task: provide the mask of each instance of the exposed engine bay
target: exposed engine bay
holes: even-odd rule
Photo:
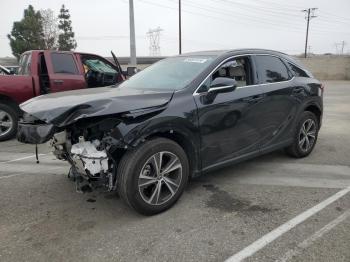
[[[125,148],[123,148],[123,144],[110,137],[114,125],[118,124],[119,120],[109,119],[96,123],[92,122],[81,126],[78,124],[73,125],[63,131],[55,133],[48,142],[52,149],[53,153],[58,159],[68,161],[71,166],[69,173],[69,178],[75,181],[77,192],[91,191],[92,189],[101,188],[108,191],[112,191],[116,189],[117,181],[115,169],[116,171],[118,156],[125,152]],[[111,143],[112,139],[115,142]]]

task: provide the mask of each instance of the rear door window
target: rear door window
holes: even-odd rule
[[[53,67],[53,69],[54,73],[59,74],[78,74],[78,70],[73,57],[72,54],[56,53],[52,53],[51,56]]]
[[[290,79],[290,74],[289,76],[288,70],[285,64],[278,57],[266,55],[256,55],[255,58],[256,63],[258,72],[258,76],[260,84],[267,83],[272,83],[286,81]]]

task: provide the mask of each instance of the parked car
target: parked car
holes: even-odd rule
[[[45,94],[71,90],[106,86],[115,84],[124,80],[124,76],[117,60],[115,65],[104,58],[93,54],[80,53],[76,52],[67,52],[47,50],[43,51],[36,50],[23,53],[19,61],[19,69],[16,75],[0,75],[0,141],[6,140],[15,136],[17,129],[17,122],[21,112],[18,105],[23,102],[33,97]]]
[[[190,53],[162,60],[140,72],[121,84],[118,88],[110,87],[85,91],[72,91],[37,97],[22,104],[21,109],[26,113],[19,129],[18,140],[25,143],[43,143],[50,140],[54,153],[59,159],[68,161],[71,165],[69,176],[74,178],[78,188],[94,187],[95,183],[104,185],[110,191],[117,190],[127,204],[142,214],[151,215],[161,212],[169,208],[179,199],[190,177],[276,150],[284,148],[291,156],[299,158],[309,155],[315,146],[322,120],[323,104],[323,85],[317,80],[299,63],[285,54],[268,50],[242,49],[242,50]]]
[[[12,73],[5,67],[0,65],[0,75],[9,75]]]
[[[14,65],[12,66],[6,66],[6,69],[9,70],[10,74],[14,75],[18,73],[19,67],[19,66]]]

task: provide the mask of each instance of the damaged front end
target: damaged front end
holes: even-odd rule
[[[17,137],[20,142],[32,144],[38,144],[47,142],[51,146],[53,154],[60,160],[68,161],[71,166],[68,177],[76,183],[76,190],[79,192],[84,192],[99,188],[105,191],[114,191],[117,187],[117,166],[119,161],[126,151],[133,146],[132,141],[135,141],[139,134],[140,123],[164,110],[165,106],[140,110],[130,111],[126,113],[122,113],[109,117],[95,117],[82,119],[67,126],[61,127],[43,122],[32,116],[25,114],[23,119],[19,124],[19,128]]]
[[[47,124],[39,120],[32,116],[25,114],[23,119],[19,124],[19,128],[17,137],[20,142],[32,144],[38,144],[48,142],[52,149],[54,155],[61,160],[68,161],[71,166],[69,173],[69,178],[76,182],[76,187],[78,192],[89,191],[94,188],[103,188],[108,191],[112,191],[116,189],[116,167],[119,156],[125,151],[126,146],[120,137],[120,132],[116,131],[115,127],[120,123],[120,119],[111,119],[107,118],[99,121],[95,119],[87,119],[63,128],[60,128],[51,124]],[[114,138],[109,135],[113,134]]]
[[[72,165],[68,176],[76,182],[78,192],[93,188],[102,187],[110,191],[115,190],[117,186],[117,168],[118,162],[131,145],[141,136],[141,131],[144,127],[148,129],[147,120],[165,110],[173,95],[173,91],[164,93],[110,87],[81,91],[70,91],[63,94],[53,94],[37,97],[20,105],[21,109],[25,112],[19,126],[17,137],[20,142],[32,144],[39,144],[48,142],[52,148],[54,154],[58,159],[67,161]]]

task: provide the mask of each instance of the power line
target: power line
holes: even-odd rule
[[[263,20],[258,18],[255,16],[250,16],[246,14],[238,13],[240,12],[235,11],[235,16],[232,16],[232,13],[225,10],[220,9],[213,7],[202,5],[197,5],[186,1],[186,5],[189,7],[201,10],[208,12],[212,14],[217,14],[222,17],[216,17],[211,15],[190,11],[184,8],[184,12],[202,16],[222,21],[226,21],[253,26],[252,24],[259,25],[259,26],[264,25],[268,25],[273,27],[284,28],[284,26],[271,20],[264,18]],[[296,31],[301,32],[301,28],[297,28],[293,27],[290,31]],[[161,5],[151,2],[143,0],[143,2],[159,6]],[[172,9],[171,7],[162,5],[162,7]],[[223,18],[223,15],[228,17],[230,18]]]
[[[295,23],[288,23],[284,20],[277,21],[273,21],[265,18],[259,20],[258,16],[252,16],[234,11],[235,15],[233,17],[231,12],[213,7],[206,8],[205,5],[195,5],[187,2],[186,0],[186,5],[196,9],[196,11],[191,11],[187,9],[182,8],[184,12],[192,14],[222,21],[239,23],[240,24],[251,26],[255,26],[257,25],[261,27],[263,25],[265,29],[272,29],[272,28],[285,29],[285,25],[289,25],[288,32],[302,32],[301,23],[297,27]],[[169,9],[176,10],[176,11],[179,9],[170,6],[153,2],[146,0],[139,0],[147,4]],[[208,12],[212,14],[216,14],[220,15],[220,17],[204,14],[197,11],[199,9]],[[315,30],[316,33],[333,33],[333,31],[319,30]],[[167,0],[173,3],[178,0]],[[270,28],[267,28],[267,24],[270,27]]]
[[[242,24],[247,24],[247,20],[249,20],[248,23],[258,23],[260,27],[262,24],[271,26],[285,29],[285,25],[289,26],[289,31],[295,31],[301,32],[303,27],[298,20],[294,19],[294,21],[286,19],[284,16],[280,17],[270,13],[269,11],[265,11],[264,15],[268,15],[269,18],[264,17],[263,19],[257,18],[260,17],[260,9],[255,10],[249,9],[249,14],[237,12],[237,8],[241,7],[240,2],[235,10],[225,9],[219,9],[219,8],[202,4],[202,2],[199,6],[196,2],[187,0],[185,3],[187,7],[194,8],[197,10],[202,10],[214,14],[226,15],[224,16],[230,17],[230,21],[233,18],[242,18],[234,22]],[[349,34],[350,32],[335,32],[334,27],[330,28],[325,28],[325,26],[322,26],[322,29],[315,28],[314,32],[319,33],[342,33]],[[226,3],[225,0],[211,0],[214,1],[218,1],[222,4],[222,1]],[[214,17],[219,20],[223,20],[225,19]],[[173,2],[178,0],[167,0]],[[236,15],[232,17],[232,12]],[[278,21],[273,19],[277,17]],[[228,3],[233,4],[232,1]],[[254,15],[254,11],[256,14],[258,15]]]
[[[228,6],[225,10],[214,7],[209,6],[202,3],[199,5],[192,3],[194,2],[189,0],[185,0],[181,2],[185,5],[181,8],[183,12],[191,14],[198,16],[202,16],[206,18],[213,19],[232,24],[239,24],[257,28],[258,27],[262,30],[274,30],[276,33],[276,28],[286,33],[286,24],[288,27],[287,34],[296,33],[300,33],[305,31],[300,27],[302,25],[297,20],[293,21],[293,19],[281,19],[273,14],[267,17],[260,18],[260,15],[255,15],[251,12],[242,14],[244,13],[237,12],[236,8],[231,12],[232,8]],[[163,3],[147,0],[138,0],[148,4],[159,7],[170,9],[174,11],[178,12],[177,3],[178,5],[178,0],[167,0],[175,5],[166,4],[165,2],[161,2]],[[349,34],[350,32],[338,32],[334,31],[334,27],[327,30],[329,28],[321,27],[323,29],[313,28],[313,36],[318,38],[338,33],[345,34]],[[275,21],[268,20],[268,18],[275,18]],[[214,1],[219,1],[222,3],[223,0],[211,0]],[[192,10],[187,8],[194,8]],[[234,3],[230,3],[231,5]]]
[[[224,0],[210,0],[215,3],[220,3],[221,7],[223,3],[232,6],[234,6],[234,10],[225,7],[225,10],[215,7],[202,4],[198,5],[198,3],[193,1],[187,0],[186,4],[192,3],[196,3],[197,8],[202,9],[206,6],[211,9],[205,9],[209,11],[217,10],[221,10],[221,12],[226,12],[230,11],[228,15],[232,17],[232,12],[238,16],[243,15],[247,18],[252,19],[256,19],[262,15],[268,16],[268,18],[264,17],[263,22],[268,21],[271,23],[277,24],[281,26],[288,25],[294,29],[294,28],[302,26],[299,21],[294,18],[299,17],[296,9],[289,9],[285,12],[283,12],[284,8],[276,8],[264,5],[265,6],[259,5],[264,3],[263,1],[259,0],[257,5],[251,5],[247,3],[235,2]],[[349,34],[350,32],[338,32],[334,31],[335,27],[334,23],[342,23],[343,26],[345,22],[335,21],[332,18],[330,22],[326,19],[322,19],[322,23],[326,23],[324,24],[316,25],[314,32],[315,31],[325,33],[329,32],[332,33],[344,33]],[[244,14],[237,12],[237,9],[242,9],[242,11],[247,13]],[[286,16],[289,16],[290,18],[286,20]],[[260,21],[263,19],[259,19]]]

